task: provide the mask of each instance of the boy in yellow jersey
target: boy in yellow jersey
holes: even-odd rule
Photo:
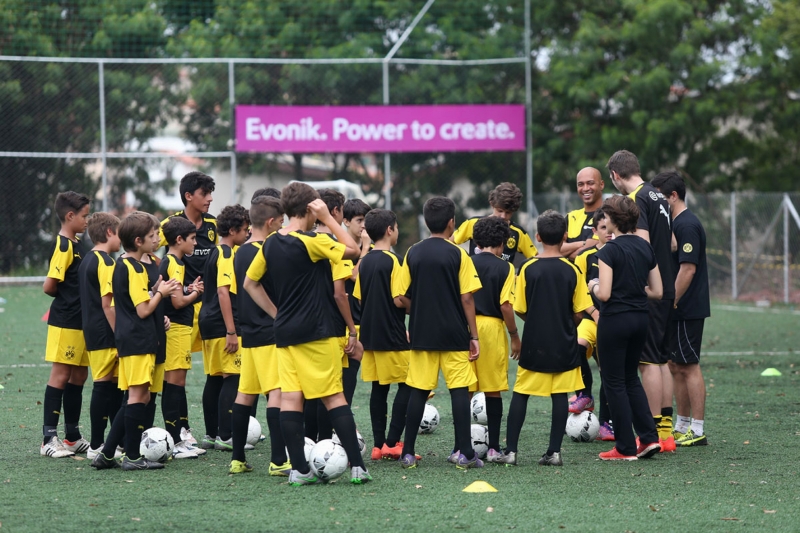
[[[112,284],[115,261],[110,255],[120,250],[120,240],[118,235],[119,219],[109,213],[99,212],[93,214],[89,220],[87,230],[94,247],[81,262],[79,270],[81,303],[83,329],[93,380],[93,386],[90,404],[91,437],[90,447],[87,451],[87,459],[93,459],[100,452],[105,439],[105,431],[108,423],[113,421],[121,405],[123,393],[117,386],[117,353],[114,340],[115,310],[112,304],[113,299]]]
[[[507,424],[507,448],[494,462],[516,466],[519,436],[525,419],[529,395],[550,396],[552,404],[550,439],[547,450],[537,462],[541,465],[562,466],[561,446],[568,416],[568,393],[583,388],[580,355],[577,348],[577,325],[583,312],[592,306],[583,274],[570,261],[562,256],[560,250],[567,234],[567,222],[564,216],[552,210],[548,210],[538,217],[536,239],[544,245],[543,253],[522,266],[517,280],[514,309],[525,322],[517,374]]]
[[[451,199],[444,197],[434,197],[425,202],[423,216],[432,236],[412,246],[407,252],[400,275],[399,292],[410,299],[409,326],[411,349],[406,385],[412,388],[407,411],[405,440],[400,461],[403,468],[416,468],[415,442],[429,392],[437,386],[440,368],[451,395],[454,430],[456,446],[450,458],[459,469],[483,467],[483,463],[474,451],[470,436],[469,389],[477,381],[470,362],[478,358],[480,350],[473,293],[482,287],[472,262],[465,251],[450,241],[455,227],[455,205]]]
[[[303,399],[320,399],[329,412],[331,422],[347,454],[351,466],[350,481],[357,485],[371,480],[360,453],[353,414],[344,397],[341,376],[341,323],[335,319],[338,309],[333,297],[331,263],[357,257],[359,250],[352,238],[335,221],[317,192],[305,183],[293,182],[283,189],[280,202],[290,223],[268,238],[248,269],[243,287],[262,310],[275,315],[274,331],[278,354],[281,395],[281,428],[288,450],[292,469],[289,475],[289,484],[296,486],[320,482],[310,469],[304,454],[304,430]],[[316,220],[328,226],[337,240],[325,234],[311,232]]]
[[[515,282],[515,273],[513,265],[499,258],[510,232],[507,225],[498,217],[485,217],[474,225],[473,239],[483,252],[471,257],[483,288],[474,293],[476,320],[481,347],[481,357],[472,363],[478,382],[470,388],[470,392],[482,391],[485,395],[489,439],[486,460],[493,463],[500,454],[500,428],[503,412],[501,392],[508,390],[508,369],[509,345],[506,329],[511,339],[510,354],[514,359],[518,359],[521,343],[513,311]]]
[[[88,375],[89,360],[83,335],[78,273],[82,256],[80,242],[76,235],[86,230],[90,199],[86,195],[70,191],[57,194],[54,210],[61,224],[43,288],[44,293],[54,298],[48,317],[48,330],[45,361],[52,363],[50,375],[44,394],[43,439],[40,451],[41,456],[57,458],[66,457],[88,450],[90,443],[83,438],[78,428],[82,403],[82,390]],[[58,438],[57,429],[63,399],[65,437],[63,442]]]

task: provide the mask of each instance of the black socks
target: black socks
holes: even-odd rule
[[[52,438],[57,436],[57,429],[61,412],[62,399],[64,390],[47,385],[45,390],[43,410],[43,444],[46,444]]]
[[[381,448],[386,442],[386,432],[388,407],[387,403],[390,385],[382,385],[377,381],[373,381],[369,405],[370,411],[371,427],[372,427],[374,447]]]
[[[251,411],[251,406],[243,405],[244,404],[234,403],[231,408],[231,435],[233,451],[232,452],[232,460],[235,460],[244,462],[246,459],[244,447],[245,447]]]
[[[506,452],[518,452],[519,436],[526,416],[527,406],[529,396],[515,392],[512,395],[511,405],[509,409],[507,425],[507,435]],[[565,430],[562,427],[562,433]]]
[[[587,354],[587,347],[578,344],[578,351],[581,362],[581,374],[584,385],[584,389],[576,392],[589,396],[592,396],[593,382],[593,376],[589,361],[586,356]]]
[[[475,456],[472,445],[471,432],[471,418],[469,392],[467,387],[454,388],[450,390],[455,439],[457,448],[468,460],[472,460]]]
[[[217,434],[224,442],[231,438],[232,426],[231,418],[232,408],[237,395],[240,376],[237,374],[225,377],[220,391],[218,405],[218,427]],[[250,416],[248,410],[248,417]]]
[[[418,389],[409,386],[410,393],[407,410],[406,421],[405,439],[402,452],[402,456],[415,453],[415,443],[420,424],[423,417],[425,405],[430,391]]]
[[[67,383],[63,392],[63,409],[65,429],[65,440],[76,441],[82,437],[79,428],[78,429],[82,405],[82,396],[83,386]]]
[[[549,447],[547,452],[548,456],[555,452],[560,452],[562,442],[569,413],[568,411],[569,405],[567,393],[551,394],[552,411],[550,437]]]
[[[280,424],[282,433],[288,450],[292,468],[302,474],[307,474],[310,470],[309,466],[305,457],[304,448],[304,430],[303,425],[304,417],[302,412],[296,411],[280,411]]]
[[[338,437],[347,454],[351,467],[365,467],[360,451],[356,433],[356,427],[353,415],[349,405],[343,405],[329,410],[330,419]]]
[[[206,381],[203,392],[202,400],[206,433],[213,440],[216,436],[219,424],[218,415],[219,399],[220,393],[223,383],[223,377],[207,375]]]
[[[114,456],[117,446],[123,445],[125,434],[125,415],[127,408],[127,392],[123,392],[123,396],[122,403],[114,418],[104,444],[103,453],[105,457],[110,459]]]
[[[95,450],[103,444],[105,440],[105,431],[110,418],[109,413],[109,405],[117,395],[117,384],[111,381],[101,381],[93,383],[92,393],[90,403],[90,420],[91,430],[90,447]]]
[[[280,415],[280,407],[268,407],[266,412],[271,448],[271,462],[279,466],[283,464],[287,461],[286,450],[286,444],[284,440],[281,428]]]
[[[503,402],[502,397],[495,397],[485,396],[488,425],[488,447],[500,452],[500,436],[501,424],[503,413]]]
[[[350,358],[348,361],[349,366],[342,369],[343,392],[347,403],[352,406],[352,402],[354,394],[358,381],[358,373],[361,363]]]
[[[181,396],[184,392],[182,387],[166,382],[163,387],[161,407],[165,425],[165,429],[169,432],[176,444],[181,443],[180,432],[181,427],[180,422],[180,410]]]
[[[411,388],[404,383],[399,383],[397,392],[392,405],[392,411],[389,431],[386,440],[387,446],[394,447],[401,438],[404,429],[406,424],[406,417],[411,390]]]
[[[135,403],[126,406],[125,415],[125,444],[126,456],[131,460],[136,460],[140,458],[140,444],[143,431],[144,433],[147,414],[147,405],[143,403]],[[107,457],[113,457],[113,452],[112,455]]]

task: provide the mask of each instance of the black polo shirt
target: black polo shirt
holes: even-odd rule
[[[482,288],[474,293],[476,315],[499,318],[503,318],[501,307],[503,303],[510,302],[513,306],[515,285],[515,271],[513,265],[488,252],[484,252],[471,257],[481,283]]]
[[[147,272],[143,263],[131,258],[120,258],[114,270],[112,286],[113,288],[116,318],[115,319],[115,341],[119,357],[134,355],[156,354],[158,349],[158,334],[153,316],[154,313],[141,320],[136,311],[136,306],[150,300],[149,290],[150,286]]]
[[[610,297],[608,301],[600,303],[600,311],[601,317],[626,312],[648,312],[648,299],[645,289],[648,279],[649,272],[657,265],[656,257],[650,244],[642,238],[636,235],[621,235],[607,242],[603,248],[597,252],[597,258],[613,270],[613,277]]]
[[[669,204],[661,193],[649,183],[645,182],[628,195],[636,204],[640,211],[637,227],[648,231],[650,244],[654,253],[658,264],[663,286],[663,300],[673,300],[675,295],[674,288],[674,279],[675,275],[672,257],[671,244],[672,234]]]
[[[260,308],[245,290],[239,289],[237,295],[238,323],[242,332],[242,348],[251,348],[275,344],[274,321],[264,310]],[[263,241],[254,241],[240,246],[234,256],[234,267],[236,280],[244,280],[248,269],[256,256],[261,254]],[[264,286],[264,279],[259,282]]]
[[[83,253],[79,238],[74,241],[61,235],[57,235],[53,253],[51,257],[47,277],[59,280],[56,296],[51,304],[47,324],[54,326],[69,329],[82,329],[82,320],[79,281],[79,269]]]
[[[673,229],[677,242],[677,250],[673,255],[676,278],[681,263],[691,263],[696,265],[696,271],[687,290],[680,300],[673,314],[674,320],[687,320],[702,319],[710,316],[710,304],[708,274],[706,255],[706,236],[703,226],[694,213],[686,209],[679,214],[673,221]]]
[[[401,351],[411,349],[406,335],[405,310],[394,305],[394,298],[403,295],[399,283],[401,265],[396,255],[390,251],[382,250],[371,250],[360,262],[359,271],[352,294],[360,303],[360,307],[363,314],[359,337],[365,350],[382,351]]]
[[[114,333],[102,308],[102,297],[113,294],[113,275],[116,263],[105,251],[91,250],[82,261],[79,268],[81,309],[82,313],[83,332],[87,350],[92,351],[112,348],[115,346]]]

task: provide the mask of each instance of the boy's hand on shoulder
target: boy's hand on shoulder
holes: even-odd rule
[[[475,361],[478,359],[480,352],[480,345],[478,340],[470,339],[469,362]]]

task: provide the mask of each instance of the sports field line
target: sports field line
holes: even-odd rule
[[[717,309],[727,311],[741,312],[758,313],[782,314],[793,315],[800,315],[800,310],[795,310],[775,308],[766,308],[747,306],[723,305],[719,304],[711,305],[711,309]]]

